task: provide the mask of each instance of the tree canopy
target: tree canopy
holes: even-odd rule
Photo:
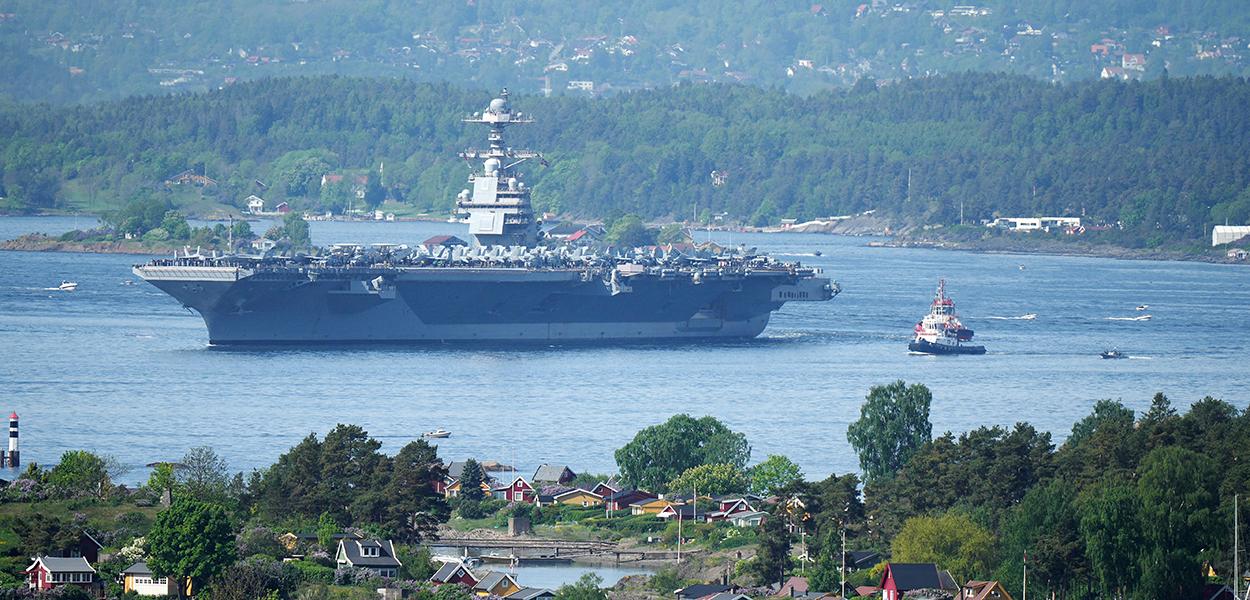
[[[167,577],[179,582],[180,597],[188,592],[185,583],[189,581],[192,592],[198,590],[209,580],[233,564],[237,557],[233,527],[224,509],[218,505],[191,499],[180,499],[158,515],[147,537],[148,551],[148,563],[154,574]]]
[[[668,483],[693,467],[712,464],[728,465],[739,470],[744,468],[750,457],[751,448],[743,434],[731,430],[714,417],[708,416],[696,419],[686,414],[678,414],[662,424],[650,426],[638,432],[630,442],[615,452],[615,458],[622,477],[631,485],[653,490],[666,490]]]
[[[847,437],[857,453],[866,481],[871,482],[891,477],[902,468],[919,448],[930,440],[931,434],[929,411],[932,396],[927,387],[922,384],[907,385],[900,380],[891,384],[872,387],[861,409],[861,417],[848,427]]]

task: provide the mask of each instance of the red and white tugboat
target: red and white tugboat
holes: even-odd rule
[[[973,331],[963,326],[956,313],[954,303],[945,293],[945,279],[940,279],[936,294],[929,312],[914,328],[915,335],[909,346],[910,352],[926,354],[984,354],[986,349],[982,346],[967,344],[973,337]]]

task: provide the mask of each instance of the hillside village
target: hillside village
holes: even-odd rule
[[[259,77],[333,73],[396,75],[425,81],[448,80],[509,87],[527,93],[597,95],[690,82],[729,82],[779,86],[804,93],[828,87],[849,87],[865,77],[885,82],[971,70],[1009,71],[1057,82],[1097,78],[1158,77],[1165,69],[1171,74],[1246,74],[1249,32],[1186,28],[1170,23],[1126,27],[1089,21],[1053,22],[983,5],[874,0],[856,5],[813,3],[776,17],[794,28],[796,39],[781,43],[763,33],[737,41],[712,29],[685,36],[622,17],[610,27],[574,22],[553,24],[523,13],[492,21],[485,12],[480,19],[432,29],[415,26],[401,34],[394,24],[378,36],[352,37],[356,43],[296,35],[294,40],[247,39],[232,31],[228,42],[205,44],[194,23],[174,30],[168,21],[87,22],[61,26],[16,9],[0,13],[0,37],[21,48],[29,60],[55,66],[61,71],[59,88],[81,100],[92,81],[128,79],[124,89],[129,93],[212,89]]]
[[[753,494],[659,494],[623,486],[617,476],[588,483],[596,478],[577,475],[568,466],[543,464],[528,478],[501,464],[454,461],[446,465],[446,476],[436,481],[433,488],[447,500],[463,498],[465,480],[480,480],[481,497],[499,501],[509,515],[507,535],[518,540],[535,540],[529,511],[517,507],[556,509],[564,520],[574,523],[592,513],[609,519],[639,517],[661,524],[719,524],[756,530],[770,519],[786,519],[785,530],[792,535],[801,531],[807,516],[805,503],[798,497],[761,496]],[[566,591],[526,586],[510,567],[484,565],[481,558],[426,554],[429,576],[416,587],[404,577],[423,571],[413,565],[406,568],[394,540],[374,538],[354,529],[337,533],[289,531],[268,540],[286,563],[304,564],[311,556],[329,549],[336,583],[371,582],[381,600],[415,597],[423,588],[442,598],[441,586],[452,586],[460,598],[503,600],[558,600]],[[847,574],[860,573],[852,579],[876,583],[847,585],[846,597],[834,590],[816,590],[805,576],[792,576],[766,586],[743,585],[738,577],[703,583],[686,583],[673,591],[652,596],[682,600],[751,600],[762,597],[838,600],[844,597],[919,598],[974,600],[1011,600],[1011,596],[998,581],[971,580],[958,584],[950,571],[932,563],[883,562],[879,552],[846,550]],[[60,593],[64,597],[112,598],[108,590],[119,590],[127,597],[194,597],[196,590],[190,578],[180,584],[176,578],[156,574],[144,559],[145,553],[157,551],[141,540],[112,554],[89,531],[82,529],[36,555],[22,573],[28,590],[39,593]],[[687,561],[712,549],[697,544],[699,534],[691,530]],[[121,560],[128,565],[111,578],[97,568],[98,564]],[[804,547],[794,548],[799,562],[812,562]],[[643,550],[637,554],[671,555],[671,551]],[[304,576],[316,581],[312,567],[301,567]],[[531,559],[510,554],[511,565]],[[454,529],[443,530],[443,537],[464,535]],[[160,502],[167,507],[174,501],[167,492]],[[681,565],[680,542],[676,556]],[[544,555],[536,560],[554,560]]]

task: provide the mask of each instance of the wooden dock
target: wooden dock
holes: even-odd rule
[[[429,542],[433,546],[466,549],[507,549],[510,555],[517,556],[517,550],[539,550],[548,551],[543,557],[549,559],[572,559],[580,557],[612,557],[618,563],[677,560],[676,550],[622,549],[618,543],[610,541],[576,540],[525,537],[521,538],[497,538],[447,537]],[[698,553],[698,551],[683,551],[682,556],[688,556]]]

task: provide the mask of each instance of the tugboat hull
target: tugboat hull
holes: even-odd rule
[[[985,346],[935,344],[924,340],[918,340],[910,343],[908,347],[910,351],[919,353],[941,355],[966,354],[976,355],[985,354]]]

